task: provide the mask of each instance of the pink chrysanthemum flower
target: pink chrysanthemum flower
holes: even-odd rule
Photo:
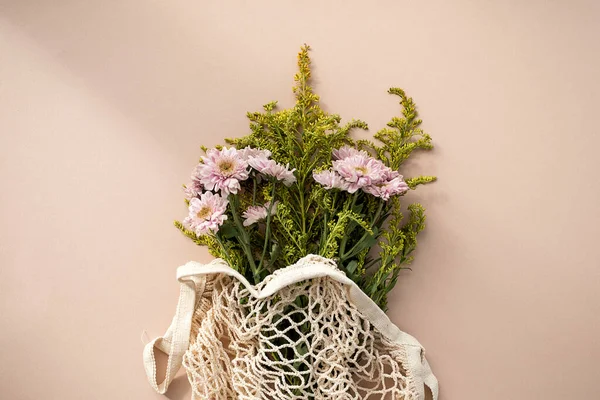
[[[201,182],[200,183],[199,168],[200,164],[193,169],[191,176],[191,182],[184,186],[184,190],[185,198],[189,200],[200,195],[203,190],[203,186]]]
[[[276,162],[274,161],[269,159],[263,158],[249,158],[248,163],[251,167],[259,172],[263,171],[261,170],[265,170],[272,164]]]
[[[368,153],[365,151],[356,149],[356,148],[348,146],[349,145],[344,145],[344,146],[338,149],[333,150],[332,154],[334,159],[336,160],[340,160],[353,156],[357,155],[368,156]]]
[[[398,171],[393,170],[390,168],[386,166],[384,171],[383,176],[384,181],[391,181],[391,180],[396,178],[399,177],[402,179],[402,177]]]
[[[273,160],[262,158],[250,158],[248,161],[249,165],[260,173],[264,175],[273,177],[278,180],[283,182],[286,186],[289,186],[297,180],[293,173],[295,169],[289,170],[289,164],[285,166],[279,164]]]
[[[401,175],[399,175],[394,178],[388,181],[384,182],[380,184],[368,186],[362,188],[365,192],[381,198],[385,201],[388,201],[391,196],[403,194],[409,190],[408,186]]]
[[[334,188],[344,190],[348,190],[348,184],[340,175],[335,172],[331,170],[326,170],[318,172],[313,172],[313,177],[316,182],[320,184],[326,189],[332,189]]]
[[[191,182],[186,185],[185,186],[183,190],[184,190],[184,194],[186,199],[190,200],[198,196],[202,193],[203,187],[200,181],[196,180],[192,180]]]
[[[348,184],[348,192],[353,193],[366,186],[375,185],[381,183],[385,174],[386,166],[380,161],[368,156],[362,155],[354,155],[341,160],[333,161],[333,170],[339,174]]]
[[[243,224],[245,226],[249,226],[259,221],[267,218],[269,212],[269,208],[271,208],[271,204],[272,203],[268,202],[261,206],[252,206],[247,209],[242,215],[244,219]],[[278,202],[276,201],[273,205],[271,211],[271,216],[276,215],[277,211]]]
[[[248,180],[248,163],[239,156],[235,148],[223,148],[222,150],[212,149],[208,150],[206,156],[202,157],[203,163],[198,166],[197,170],[200,182],[209,190],[221,191],[225,195],[231,193],[236,194],[240,188],[240,181]]]
[[[248,146],[244,148],[237,151],[239,156],[244,160],[247,161],[251,158],[255,158],[266,159],[270,158],[271,154],[272,153],[268,150],[253,148]]]
[[[227,218],[225,214],[227,208],[228,202],[226,198],[211,192],[205,192],[198,198],[191,198],[189,205],[189,215],[184,220],[184,224],[192,230],[198,235],[204,235],[217,232],[219,228]]]

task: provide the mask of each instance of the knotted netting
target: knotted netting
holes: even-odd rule
[[[316,256],[307,256],[294,265],[278,271],[256,286],[250,285],[243,277],[220,261],[204,266],[187,264],[179,279],[187,283],[193,282],[194,296],[191,312],[184,312],[187,324],[181,322],[181,299],[175,319],[166,335],[150,344],[153,348],[146,352],[154,363],[153,350],[155,346],[172,356],[177,337],[188,333],[187,343],[180,343],[180,357],[192,387],[192,399],[204,400],[257,399],[263,400],[302,399],[377,400],[381,399],[414,400],[425,398],[425,386],[437,399],[437,382],[425,360],[423,348],[414,338],[400,331],[370,299],[329,260]],[[167,388],[156,384],[156,371],[154,366],[151,384],[159,391]],[[171,362],[174,357],[170,357],[166,380],[172,379]]]

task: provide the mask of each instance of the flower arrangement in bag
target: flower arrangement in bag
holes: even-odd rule
[[[414,102],[401,89],[393,88],[388,92],[399,97],[403,116],[394,118],[370,140],[355,140],[350,136],[353,129],[367,129],[367,124],[357,119],[342,125],[340,116],[326,113],[319,105],[319,99],[309,84],[310,70],[309,47],[305,45],[298,55],[299,72],[295,76],[294,91],[296,102],[293,108],[276,110],[276,102],[266,104],[263,112],[248,113],[251,131],[250,135],[226,140],[227,145],[209,149],[203,147],[205,154],[192,172],[191,182],[184,186],[188,215],[182,222],[176,220],[175,225],[198,245],[208,246],[212,255],[222,258],[256,285],[274,271],[292,264],[311,253],[335,260],[339,268],[383,309],[387,309],[387,295],[397,282],[401,270],[407,268],[417,243],[417,235],[424,228],[425,216],[423,207],[417,203],[409,204],[405,218],[401,198],[419,185],[434,181],[436,177],[424,176],[405,178],[401,173],[401,165],[418,149],[432,149],[431,137],[421,129]]]

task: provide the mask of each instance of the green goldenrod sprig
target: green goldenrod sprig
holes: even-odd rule
[[[387,92],[399,98],[402,114],[393,118],[369,140],[355,140],[351,137],[356,130],[368,130],[368,125],[359,119],[344,123],[339,115],[326,112],[320,105],[320,99],[311,86],[311,63],[308,47],[304,45],[298,55],[298,71],[295,76],[293,89],[295,104],[288,109],[279,109],[276,101],[265,104],[260,111],[247,113],[250,134],[225,140],[227,144],[239,150],[250,148],[268,152],[271,160],[293,172],[294,181],[287,184],[265,176],[259,169],[248,167],[248,175],[239,181],[234,193],[228,195],[227,210],[222,212],[219,231],[199,235],[181,222],[174,223],[178,229],[197,244],[208,247],[211,254],[224,259],[256,283],[275,270],[286,266],[309,254],[318,254],[335,260],[340,268],[383,308],[387,307],[387,295],[399,278],[399,274],[412,260],[419,232],[424,229],[425,215],[423,207],[416,203],[408,205],[407,221],[400,194],[388,198],[377,190],[385,190],[374,184],[368,191],[347,187],[326,188],[315,182],[314,173],[327,173],[338,167],[332,154],[345,146],[367,155],[393,172],[386,180],[400,179],[406,191],[436,180],[433,176],[418,176],[403,180],[399,173],[404,162],[419,150],[429,150],[433,147],[430,135],[423,131],[415,103],[402,89],[392,88]],[[202,218],[202,208],[193,184],[184,188],[192,195],[186,200],[192,220]],[[245,224],[244,213],[257,208],[266,215],[260,223]],[[217,150],[223,153],[231,150],[217,145]],[[208,158],[213,149],[202,147]],[[227,163],[223,168],[234,168]],[[200,166],[206,162],[203,156]]]

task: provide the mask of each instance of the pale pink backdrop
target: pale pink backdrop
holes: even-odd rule
[[[181,236],[171,223],[185,214],[180,188],[200,154],[198,146],[220,144],[224,137],[248,133],[245,112],[274,99],[289,107],[296,52],[305,41],[313,47],[315,85],[327,110],[367,121],[375,131],[399,110],[395,99],[385,93],[388,86],[403,86],[416,101],[437,149],[411,163],[406,174],[421,172],[439,175],[439,181],[408,196],[428,207],[428,229],[422,236],[413,272],[405,273],[391,299],[390,318],[422,342],[441,385],[441,400],[600,399],[600,250],[599,117],[600,101],[600,3],[575,1],[202,1],[13,0],[0,2],[0,383],[0,399],[159,399],[146,382],[141,360],[143,329],[152,337],[163,333],[172,318],[178,293],[174,269],[189,260],[209,261],[209,254]],[[190,398],[183,375],[168,394],[171,399]]]

